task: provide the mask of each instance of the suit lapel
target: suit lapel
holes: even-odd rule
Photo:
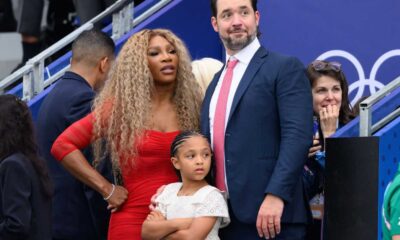
[[[267,50],[263,47],[261,46],[257,51],[250,62],[239,84],[234,97],[231,108],[229,116],[228,122],[230,121],[231,117],[235,110],[239,102],[249,85],[252,80],[264,61],[264,57],[268,55],[268,54]]]

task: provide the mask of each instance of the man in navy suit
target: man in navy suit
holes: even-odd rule
[[[111,38],[99,30],[84,31],[74,42],[72,48],[71,68],[57,83],[41,105],[37,122],[37,131],[40,151],[47,163],[51,177],[55,186],[55,193],[53,199],[53,239],[90,240],[106,239],[110,212],[107,209],[107,202],[103,200],[102,196],[87,187],[68,173],[58,161],[52,157],[50,150],[55,139],[70,125],[90,113],[95,92],[101,88],[105,81],[114,59],[115,44]],[[101,166],[100,170],[107,179],[112,179],[110,164]],[[86,149],[86,158],[91,159],[90,149]]]
[[[303,166],[307,158],[307,153],[312,141],[312,103],[311,90],[302,65],[296,58],[284,56],[267,50],[261,46],[257,37],[260,14],[257,10],[257,0],[211,0],[212,16],[211,20],[214,30],[218,32],[226,51],[226,66],[214,78],[207,89],[201,113],[202,133],[208,136],[212,143],[216,158],[216,179],[222,176],[222,188],[227,192],[232,224],[220,231],[221,239],[257,239],[264,238],[297,240],[305,238],[306,225],[310,217],[308,205],[304,198],[301,177]],[[220,107],[221,92],[225,92],[225,79],[231,79],[223,111]],[[220,124],[222,124],[222,143],[218,137]],[[236,63],[231,71],[229,66],[231,61]],[[222,157],[216,150],[222,146]],[[221,114],[225,116],[221,122]]]

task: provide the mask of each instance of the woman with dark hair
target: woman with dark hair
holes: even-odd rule
[[[309,64],[306,73],[309,79],[312,89],[314,116],[314,134],[313,147],[310,148],[309,157],[315,156],[323,168],[325,164],[325,157],[324,153],[325,145],[325,139],[334,134],[336,130],[346,124],[354,118],[354,113],[351,107],[348,95],[348,84],[345,76],[341,69],[341,64],[337,62],[331,62],[316,60]]]
[[[312,88],[314,115],[319,118],[321,125],[321,130],[325,138],[333,134],[336,130],[338,126],[342,126],[344,125],[354,118],[354,116],[348,96],[348,84],[345,76],[341,69],[341,64],[337,62],[331,62],[316,60],[307,66],[307,75],[310,81]],[[335,121],[335,119],[338,125],[334,125]]]
[[[0,166],[0,239],[19,239],[42,240],[51,239],[51,201],[52,189],[49,177],[44,161],[39,158],[33,132],[33,125],[29,109],[25,103],[13,95],[1,95],[0,98]]]
[[[354,114],[352,110],[348,96],[348,84],[345,76],[341,69],[340,63],[317,60],[308,65],[306,74],[309,78],[312,89],[314,116],[314,134],[313,145],[309,151],[309,158],[306,164],[303,179],[308,198],[311,199],[311,209],[313,213],[313,217],[317,219],[307,239],[320,239],[320,221],[323,217],[323,186],[324,178],[323,170],[325,166],[325,139],[334,134],[338,129],[346,124],[354,118]]]

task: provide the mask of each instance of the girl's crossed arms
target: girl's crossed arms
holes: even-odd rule
[[[146,240],[157,239],[218,239],[218,229],[222,226],[226,226],[229,222],[229,216],[226,202],[219,190],[209,185],[208,182],[210,178],[210,168],[212,165],[212,154],[210,145],[205,137],[197,132],[188,131],[180,134],[176,137],[171,147],[171,161],[179,173],[182,182],[174,183],[167,185],[163,191],[156,199],[157,206],[155,210],[150,213],[143,224],[142,231],[142,238]]]

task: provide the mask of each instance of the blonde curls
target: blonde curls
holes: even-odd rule
[[[154,81],[149,68],[147,58],[148,45],[151,38],[155,36],[162,36],[175,47],[179,60],[179,64],[177,72],[176,86],[174,91],[173,100],[178,118],[180,130],[199,129],[199,117],[201,101],[201,90],[192,73],[190,56],[183,42],[169,30],[162,29],[146,30],[139,32],[130,37],[121,50],[117,58],[116,63],[110,74],[110,78],[99,95],[95,98],[94,105],[94,137],[97,139],[94,144],[95,166],[106,153],[110,154],[114,168],[118,169],[120,165],[135,165],[134,159],[137,153],[136,145],[140,142],[145,129],[151,128],[150,121],[150,112],[152,108],[152,95],[154,91]],[[107,141],[105,147],[101,138]]]

